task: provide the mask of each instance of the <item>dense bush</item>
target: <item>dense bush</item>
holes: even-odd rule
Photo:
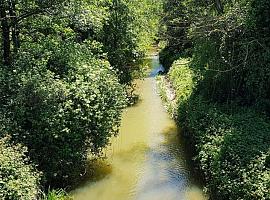
[[[214,104],[197,94],[195,90],[197,85],[197,81],[201,78],[196,75],[188,65],[183,65],[183,61],[178,61],[173,66],[169,74],[169,78],[176,91],[176,97],[173,111],[179,123],[187,133],[191,143],[195,144],[196,154],[196,158],[202,171],[205,176],[208,188],[212,194],[212,199],[228,199],[235,200],[240,199],[253,200],[270,199],[270,182],[270,172],[269,163],[270,153],[269,149],[270,143],[270,120],[265,116],[258,113],[255,109],[236,106],[232,104],[228,105]]]
[[[121,83],[130,85],[133,79],[133,72],[138,70],[140,61],[144,56],[146,52],[151,46],[157,34],[157,26],[159,18],[158,14],[161,3],[160,1],[152,0],[135,1],[121,0],[112,0],[108,5],[109,14],[108,19],[104,25],[102,42],[104,45],[105,52],[107,52],[109,61],[113,67],[117,72],[120,82]]]
[[[33,165],[29,163],[29,159],[25,154],[27,149],[20,145],[11,145],[6,137],[5,138],[0,139],[0,199],[5,200],[36,200],[39,193],[39,188],[40,174]]]
[[[189,102],[186,119],[182,124],[189,130],[195,140],[198,153],[197,159],[201,168],[205,175],[209,189],[213,193],[214,199],[230,199],[234,200],[239,199],[255,200],[270,199],[270,178],[269,176],[270,172],[268,160],[270,155],[269,149],[270,141],[269,130],[270,132],[270,121],[265,117],[258,114],[250,109],[240,108],[242,109],[232,108],[234,112],[229,114],[225,112],[229,109],[224,107],[225,111],[214,105],[200,98],[195,98]]]
[[[266,0],[208,1],[183,0],[179,1],[166,0],[164,11],[168,14],[169,20],[164,22],[165,28],[165,39],[167,45],[161,54],[162,62],[170,64],[183,53],[183,43],[189,40],[192,44],[192,61],[186,66],[177,63],[168,74],[176,90],[176,108],[170,108],[178,118],[179,123],[191,134],[191,139],[196,145],[198,160],[207,180],[208,187],[215,195],[215,199],[270,199],[269,154],[270,138],[269,140],[270,122],[264,114],[270,114],[270,92],[269,88],[270,78],[270,33],[269,13],[270,3]],[[178,31],[183,31],[179,34],[173,34]]]
[[[220,102],[239,101],[243,104],[248,105],[252,104],[262,98],[267,98],[269,79],[268,71],[269,55],[268,37],[263,32],[264,29],[268,29],[266,24],[258,29],[254,25],[255,21],[264,22],[258,16],[251,13],[264,12],[264,9],[268,9],[266,4],[264,7],[255,7],[264,3],[256,1],[249,0],[234,3],[224,3],[224,10],[222,13],[208,14],[201,14],[191,26],[190,33],[190,37],[194,45],[193,68],[203,75],[204,78],[197,87],[201,94],[210,99]],[[200,9],[209,10],[207,6]],[[198,13],[200,13],[198,8]]]
[[[183,107],[189,100],[191,96],[192,95],[196,85],[195,74],[188,66],[189,62],[190,64],[190,59],[180,59],[176,61],[175,61],[170,70],[168,73],[169,80],[159,77],[157,78],[159,83],[160,88],[160,94],[162,98],[166,104],[166,108],[173,118],[179,117],[178,112],[183,111],[185,110],[183,109],[179,109],[178,111],[178,107]],[[170,85],[173,86],[173,90],[175,90],[175,98],[171,101],[167,99],[167,92],[163,89],[161,88],[165,88],[169,86],[170,82],[174,84]]]
[[[83,174],[87,156],[100,156],[103,148],[109,144],[109,139],[117,134],[122,110],[126,105],[128,89],[124,88],[125,83],[132,86],[133,70],[138,68],[139,58],[141,58],[156,36],[158,19],[157,11],[160,5],[160,1],[152,0],[129,1],[125,0],[93,0],[89,1],[81,0],[55,0],[41,1],[31,0],[25,1],[5,0],[0,2],[1,28],[0,85],[0,115],[3,116],[0,139],[7,133],[11,135],[11,141],[15,144],[20,143],[28,148],[27,154],[44,176],[41,182],[44,190],[61,186],[69,185]],[[52,191],[51,198],[55,198],[56,194]]]
[[[59,56],[59,54],[48,54],[49,56],[42,61],[38,62],[35,59],[35,54],[25,52],[19,57],[13,67],[13,71],[2,70],[1,89],[8,95],[3,98],[1,112],[13,121],[5,127],[12,136],[12,140],[23,144],[27,146],[29,150],[28,154],[33,161],[38,165],[38,169],[44,173],[46,183],[55,186],[60,186],[63,184],[70,184],[83,171],[85,162],[89,153],[97,156],[108,143],[111,136],[116,136],[120,122],[122,108],[125,106],[125,94],[123,89],[107,61],[95,58],[84,46],[77,44],[69,54],[63,53],[69,58],[55,61],[62,64],[56,66],[52,72],[48,67],[48,63],[54,58]],[[67,70],[63,71],[58,66],[67,66]],[[71,47],[65,44],[66,48],[70,49]],[[35,51],[37,54],[38,50],[36,47]]]

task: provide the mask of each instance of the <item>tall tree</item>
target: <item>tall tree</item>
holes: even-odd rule
[[[136,49],[135,36],[131,28],[132,21],[132,17],[127,3],[125,0],[113,0],[109,7],[110,16],[108,22],[105,24],[104,29],[103,41],[105,50],[108,54],[108,58],[112,66],[117,70],[119,78],[121,83],[130,83],[132,79],[131,75],[132,69],[130,69],[134,66],[134,62],[136,58],[136,54],[135,49]]]

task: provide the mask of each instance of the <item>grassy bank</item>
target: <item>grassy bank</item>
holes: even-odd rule
[[[196,92],[197,81],[201,79],[189,66],[189,60],[185,60],[179,60],[174,63],[167,76],[158,78],[160,93],[170,114],[175,118],[178,123],[184,130],[186,135],[194,146],[196,153],[195,160],[197,161],[206,181],[206,188],[208,189],[212,199],[227,200],[229,199],[234,200],[242,199],[249,200],[270,200],[270,133],[270,121],[268,117],[258,112],[252,107],[242,107],[231,104],[223,104],[213,103],[205,99]],[[168,90],[173,90],[170,88],[174,89],[174,96],[170,98]]]

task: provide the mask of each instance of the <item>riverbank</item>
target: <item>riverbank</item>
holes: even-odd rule
[[[206,182],[206,187],[211,199],[228,200],[244,199],[246,200],[265,199],[270,199],[270,179],[269,158],[270,152],[269,148],[270,144],[270,122],[268,118],[254,109],[230,105],[213,104],[195,93],[196,83],[196,75],[189,67],[186,60],[176,61],[167,76],[159,77],[157,79],[161,96],[167,109],[170,114],[183,129],[185,137],[194,148],[195,152],[194,158],[205,178]],[[176,94],[172,100],[170,94]]]

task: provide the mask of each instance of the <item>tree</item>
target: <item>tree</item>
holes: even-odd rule
[[[190,56],[190,52],[192,45],[191,41],[188,37],[188,31],[191,21],[188,13],[189,11],[187,5],[184,0],[168,0],[164,2],[163,8],[164,12],[164,16],[161,22],[161,28],[162,39],[166,42],[166,46],[160,54],[160,60],[163,65],[167,71],[175,60],[180,56]]]
[[[1,0],[0,3],[1,28],[2,30],[2,41],[3,61],[3,65],[10,66],[12,59],[12,54],[16,54],[20,45],[20,23],[24,20],[34,15],[50,13],[56,10],[58,6],[62,4],[66,0],[58,0],[54,1],[52,0],[40,1],[30,0],[26,1],[20,0]],[[9,36],[12,35],[12,38]]]
[[[103,34],[103,41],[105,52],[109,53],[108,54],[108,59],[112,66],[116,69],[121,83],[125,83],[130,84],[132,79],[131,72],[132,74],[132,68],[138,55],[135,53],[136,47],[136,38],[131,27],[132,21],[132,17],[127,2],[124,0],[113,0],[109,6],[109,19],[106,23],[104,27]]]

